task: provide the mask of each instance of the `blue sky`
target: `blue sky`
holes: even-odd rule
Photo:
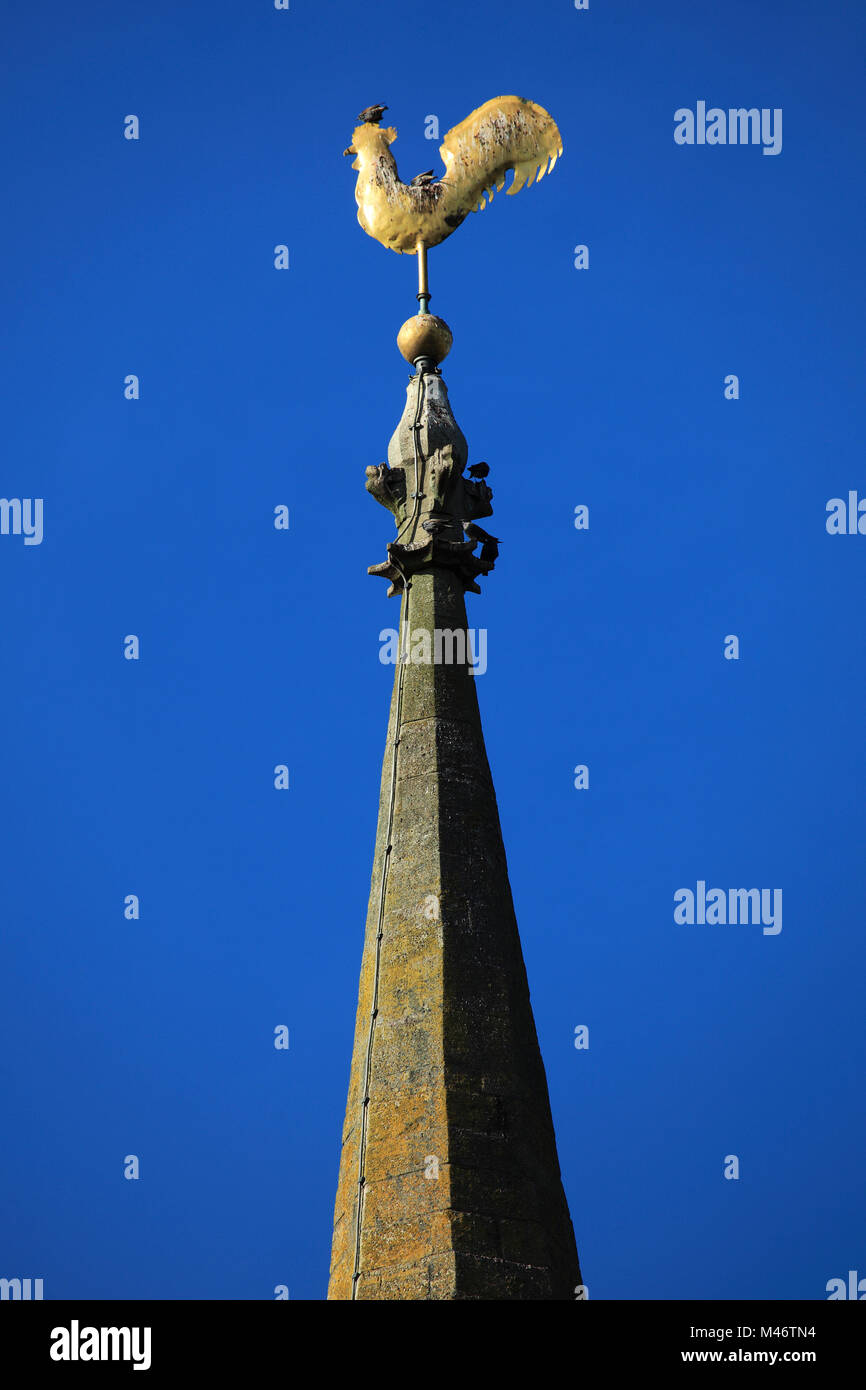
[[[429,257],[433,305],[455,332],[444,375],[473,459],[490,461],[501,560],[468,614],[488,631],[488,669],[478,687],[569,1201],[590,1298],[824,1298],[827,1280],[866,1266],[863,1202],[863,537],[826,534],[827,500],[866,488],[862,370],[863,7],[852,2],[592,3],[332,4],[56,4],[9,15],[4,93],[4,497],[45,499],[42,545],[0,535],[3,590],[2,1092],[2,1276],[44,1277],[46,1298],[270,1298],[279,1283],[295,1298],[323,1298],[392,669],[378,663],[379,633],[398,613],[365,568],[383,558],[390,522],[363,490],[402,412],[407,371],[394,337],[415,306],[414,260],[387,252],[358,228],[346,145],[361,106],[386,101],[403,177],[439,163],[423,119],[437,114],[442,133],[491,96],[515,91],[551,110],[566,153],[547,181],[472,218]],[[676,145],[673,112],[697,104],[783,110],[783,150]],[[783,929],[675,924],[673,894],[697,884],[783,889]],[[290,766],[291,790],[273,790],[275,764]],[[141,637],[140,661],[122,659],[128,633]],[[124,1155],[140,1156],[140,1180],[123,1179]],[[589,765],[590,789],[573,789],[574,765]],[[277,504],[291,508],[288,533],[271,525]],[[272,1047],[277,1024],[291,1029],[288,1053]],[[141,896],[140,921],[123,916],[128,893]],[[140,140],[122,138],[127,114],[139,115]],[[140,400],[123,399],[127,374],[140,376]],[[291,269],[275,271],[273,246],[285,243]],[[575,505],[590,507],[589,530],[573,528]],[[572,1046],[577,1024],[590,1027],[589,1051]],[[740,660],[723,658],[726,635],[739,636]],[[739,1180],[722,1177],[727,1154],[740,1157]],[[589,246],[589,269],[573,268],[577,244]]]

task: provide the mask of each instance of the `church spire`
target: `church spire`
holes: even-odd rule
[[[329,1298],[351,1300],[572,1299],[581,1280],[574,1237],[560,1176],[544,1069],[539,1050],[509,883],[495,795],[483,741],[464,598],[494,566],[499,542],[474,524],[493,513],[488,483],[465,476],[468,446],[451,410],[438,365],[451,343],[446,324],[423,311],[427,303],[400,333],[401,351],[416,364],[402,418],[390,442],[387,463],[367,469],[367,489],[394,517],[398,533],[370,574],[385,577],[401,603],[400,641],[383,765],[378,822],[336,1206]]]

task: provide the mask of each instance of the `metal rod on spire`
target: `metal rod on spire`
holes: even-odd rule
[[[419,238],[416,245],[416,250],[418,261],[418,279],[419,287],[417,297],[419,304],[418,314],[425,314],[429,312],[429,301],[431,297],[429,290],[427,255],[427,247],[424,241]]]

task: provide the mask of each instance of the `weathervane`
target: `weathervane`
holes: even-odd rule
[[[446,171],[438,180],[431,169],[403,184],[389,146],[397,139],[397,129],[379,124],[387,107],[378,103],[362,111],[345,155],[355,155],[357,218],[364,230],[392,251],[418,256],[418,313],[404,323],[397,336],[399,351],[415,367],[402,420],[390,443],[387,462],[366,469],[366,490],[396,518],[397,538],[387,544],[388,560],[368,568],[368,573],[390,580],[390,596],[406,592],[411,574],[433,564],[456,570],[465,589],[479,593],[478,578],[489,574],[497,558],[499,541],[475,523],[492,514],[492,490],[486,481],[490,467],[482,461],[463,474],[469,457],[467,442],[454,419],[439,368],[454,342],[447,322],[429,312],[428,249],[447,239],[471,211],[480,211],[514,171],[509,195],[541,179],[562,152],[561,134],[549,113],[537,104],[516,96],[500,96],[485,103],[447,133],[439,149]]]
[[[390,146],[397,139],[397,129],[379,124],[388,106],[374,105],[362,111],[345,155],[355,155],[352,167],[359,172],[356,187],[359,224],[385,246],[401,254],[418,255],[418,314],[401,327],[397,345],[410,363],[427,358],[437,365],[449,352],[453,338],[446,322],[428,313],[430,295],[427,269],[427,249],[441,243],[463,222],[469,212],[481,210],[505,184],[507,172],[514,170],[514,178],[507,192],[511,195],[539,180],[552,169],[563,149],[560,133],[549,113],[537,103],[512,95],[490,99],[447,133],[439,149],[446,171],[438,180],[432,170],[419,174],[408,184],[401,182]]]

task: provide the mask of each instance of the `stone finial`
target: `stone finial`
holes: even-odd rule
[[[409,381],[405,411],[388,447],[388,462],[366,468],[366,490],[395,517],[398,538],[388,544],[388,560],[368,568],[368,573],[390,580],[389,596],[402,592],[403,578],[427,567],[446,567],[457,571],[465,589],[480,594],[477,578],[492,571],[497,552],[486,532],[474,535],[465,525],[492,514],[492,490],[485,481],[464,476],[469,446],[452,413],[445,382],[436,369],[420,370]],[[480,538],[483,544],[479,555],[473,554]]]

